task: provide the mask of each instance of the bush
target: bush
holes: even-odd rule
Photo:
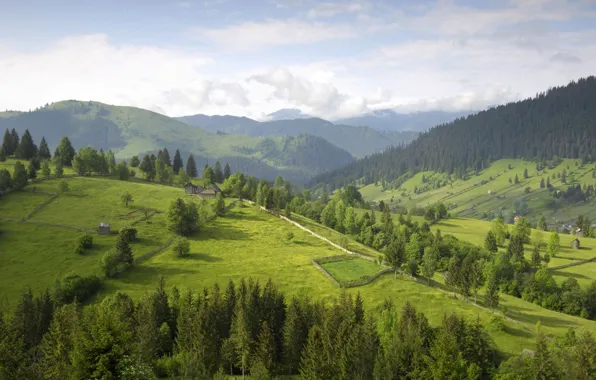
[[[67,181],[65,180],[61,180],[58,184],[58,189],[60,193],[64,193],[68,191],[69,190],[69,186]]]
[[[174,241],[172,245],[172,250],[178,257],[182,257],[190,252],[190,245],[189,241],[185,238],[181,237],[177,237]]]
[[[93,244],[93,239],[92,235],[88,234],[86,234],[81,236],[80,236],[78,240],[78,244],[83,245],[81,246],[85,249],[89,249],[92,248]]]
[[[286,233],[285,237],[287,241],[291,241],[294,237],[294,233],[290,231]]]
[[[76,275],[69,275],[64,277],[62,281],[57,281],[55,291],[55,298],[57,306],[60,306],[65,304],[72,303],[76,298],[80,303],[85,301],[99,290],[101,286],[100,279],[94,275],[83,277]]]
[[[101,265],[105,275],[109,278],[113,276],[120,263],[120,256],[118,252],[114,249],[112,249],[104,254],[101,260]]]
[[[497,331],[501,331],[501,332],[505,330],[505,324],[504,320],[501,316],[495,315],[491,317],[490,324],[492,330],[496,332]]]
[[[133,242],[137,240],[137,236],[138,230],[130,226],[125,226],[120,229],[119,234],[129,243]]]
[[[74,253],[78,255],[82,255],[84,252],[84,246],[79,242],[78,241],[75,247],[74,252]]]

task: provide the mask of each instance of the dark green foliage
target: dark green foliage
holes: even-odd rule
[[[183,167],[183,162],[181,158],[180,151],[177,149],[175,153],[172,165],[174,174],[175,173],[178,173],[180,169],[184,168]]]
[[[403,146],[395,146],[331,172],[317,176],[310,181],[310,185],[327,184],[336,189],[363,178],[365,185],[384,179],[393,180],[408,172],[413,173],[429,170],[448,173],[465,172],[470,169],[481,170],[489,165],[490,161],[505,158],[523,158],[531,160],[551,159],[556,156],[574,158],[590,155],[593,161],[596,148],[596,108],[583,106],[596,97],[596,77],[591,76],[565,86],[553,88],[533,98],[493,108],[434,128],[422,134],[410,144]],[[545,122],[543,115],[549,115],[550,122]]]
[[[119,234],[120,235],[129,243],[134,242],[138,240],[137,235],[138,232],[136,228],[129,226],[125,226],[120,229]]]
[[[13,186],[15,189],[19,190],[25,187],[28,183],[28,175],[24,165],[19,161],[17,161],[14,166],[13,173]]]
[[[162,152],[161,159],[165,164],[166,165],[171,167],[172,165],[172,164],[169,152],[167,149],[168,148],[164,148]]]
[[[29,179],[35,179],[37,176],[37,171],[35,163],[32,161],[30,161],[27,170],[27,175]]]
[[[188,177],[192,178],[196,178],[198,174],[195,160],[192,154],[189,156],[187,160],[186,167],[186,173]]]
[[[140,161],[138,157],[138,156],[134,155],[136,156],[131,157],[130,162],[130,166],[134,168],[139,166],[140,165]]]
[[[115,249],[111,249],[102,256],[101,262],[101,266],[104,272],[105,276],[109,278],[113,276],[118,267],[120,263],[120,255]]]
[[[231,174],[231,169],[229,163],[226,163],[225,167],[224,168],[223,174],[223,178],[226,179],[230,178]]]
[[[215,202],[214,205],[214,213],[218,215],[222,215],[225,211],[225,201],[223,196],[221,192],[218,192],[216,196]]]
[[[202,178],[202,179],[206,185],[213,183],[215,179],[213,170],[210,166],[206,166],[203,173]],[[187,166],[188,168],[188,163]]]
[[[10,156],[14,154],[18,146],[19,141],[18,139],[18,135],[14,129],[13,128],[13,133],[9,132],[8,128],[7,130],[6,128],[3,138],[2,147],[6,155],[6,156]],[[15,135],[16,137],[16,142],[15,139]]]
[[[496,238],[493,232],[489,231],[485,239],[484,245],[485,249],[490,252],[495,253],[498,251],[498,247]]]
[[[214,176],[213,178],[216,183],[223,183],[224,177],[223,171],[222,170],[221,165],[219,161],[217,161],[214,168]]]
[[[84,302],[91,296],[97,293],[101,286],[100,279],[94,275],[83,277],[76,275],[68,275],[61,280],[57,281],[55,286],[54,297],[57,306],[68,304],[74,302],[75,298],[79,302]]]
[[[179,235],[186,236],[191,234],[197,231],[199,227],[198,224],[198,210],[196,205],[193,201],[185,202],[182,198],[178,198],[172,202],[167,215],[168,221],[168,228]]]
[[[130,237],[128,233],[119,233],[115,246],[115,250],[121,263],[132,264],[134,259],[132,248],[131,248],[129,239]]]
[[[154,162],[149,155],[145,155],[142,160],[139,166],[139,168],[144,174],[146,180],[151,181],[155,178],[156,174],[155,160]]]
[[[125,181],[129,179],[130,173],[129,169],[125,161],[120,161],[116,166],[116,173],[118,177],[119,180],[121,180]]]
[[[40,143],[38,153],[38,157],[42,159],[50,159],[51,157],[51,153],[49,148],[45,139],[45,137],[42,137],[42,139]]]
[[[5,162],[7,158],[7,153],[6,155],[5,148],[1,146],[0,147],[0,162]]]
[[[13,186],[13,182],[10,173],[7,169],[0,169],[0,191],[4,191],[11,188]]]
[[[185,238],[181,237],[177,237],[172,244],[172,250],[178,257],[182,257],[190,253],[190,245],[189,241]]]
[[[34,143],[31,135],[29,130],[25,130],[18,147],[15,153],[15,156],[22,159],[29,160],[32,158],[37,156],[38,152],[38,148]]]
[[[55,151],[54,156],[55,160],[60,163],[64,166],[72,166],[72,162],[76,152],[75,151],[68,137],[64,136],[61,140]]]

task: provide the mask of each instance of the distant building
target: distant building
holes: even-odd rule
[[[103,235],[108,234],[110,234],[110,224],[108,223],[99,223],[98,229],[98,233]]]
[[[575,239],[571,242],[571,246],[572,248],[577,250],[580,249],[580,240],[576,238],[577,239]]]
[[[575,235],[579,237],[583,237],[584,236],[584,232],[580,229],[579,228],[575,231]]]
[[[198,186],[191,183],[185,184],[185,193],[191,195],[197,195],[203,198],[215,198],[217,194],[221,192],[221,189],[216,185],[211,185],[207,187]]]

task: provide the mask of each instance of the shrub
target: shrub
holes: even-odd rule
[[[125,226],[120,229],[119,233],[128,243],[133,242],[137,240],[137,236],[138,230],[130,226]]]
[[[69,186],[67,181],[65,180],[61,180],[58,184],[58,189],[60,193],[64,193],[68,191],[69,190]]]
[[[79,242],[78,241],[75,247],[74,252],[74,253],[78,255],[82,255],[84,252],[84,246]]]
[[[174,241],[172,245],[172,250],[178,257],[182,257],[190,252],[190,245],[189,241],[185,238],[181,237],[177,237]]]
[[[55,291],[55,298],[57,306],[60,306],[65,304],[72,303],[76,298],[80,303],[85,301],[99,290],[101,286],[100,279],[94,275],[83,277],[74,274],[64,277],[62,281],[57,281]]]
[[[286,233],[285,237],[287,241],[291,241],[294,237],[294,233],[290,231]]]
[[[92,248],[93,244],[93,239],[92,235],[88,234],[86,234],[81,236],[80,236],[78,240],[78,244],[83,245],[81,246],[85,249],[89,249]]]
[[[118,252],[114,249],[112,249],[104,254],[101,260],[101,265],[105,275],[109,278],[113,276],[120,262],[120,256]]]
[[[491,317],[490,324],[492,330],[495,331],[501,331],[501,332],[505,330],[505,325],[504,320],[501,316],[495,315]]]

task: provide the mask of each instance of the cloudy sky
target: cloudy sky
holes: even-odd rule
[[[530,96],[554,86],[596,73],[596,0],[520,0],[464,1],[452,0],[422,1],[388,0],[380,1],[239,0],[177,1],[158,0],[132,1],[0,0],[0,109],[28,110],[49,102],[68,99],[95,100],[107,103],[143,107],[172,116],[200,113],[242,115],[259,119],[281,108],[298,108],[307,113],[331,119],[352,116],[376,109],[393,108],[404,112],[435,109],[452,110],[476,109]]]

